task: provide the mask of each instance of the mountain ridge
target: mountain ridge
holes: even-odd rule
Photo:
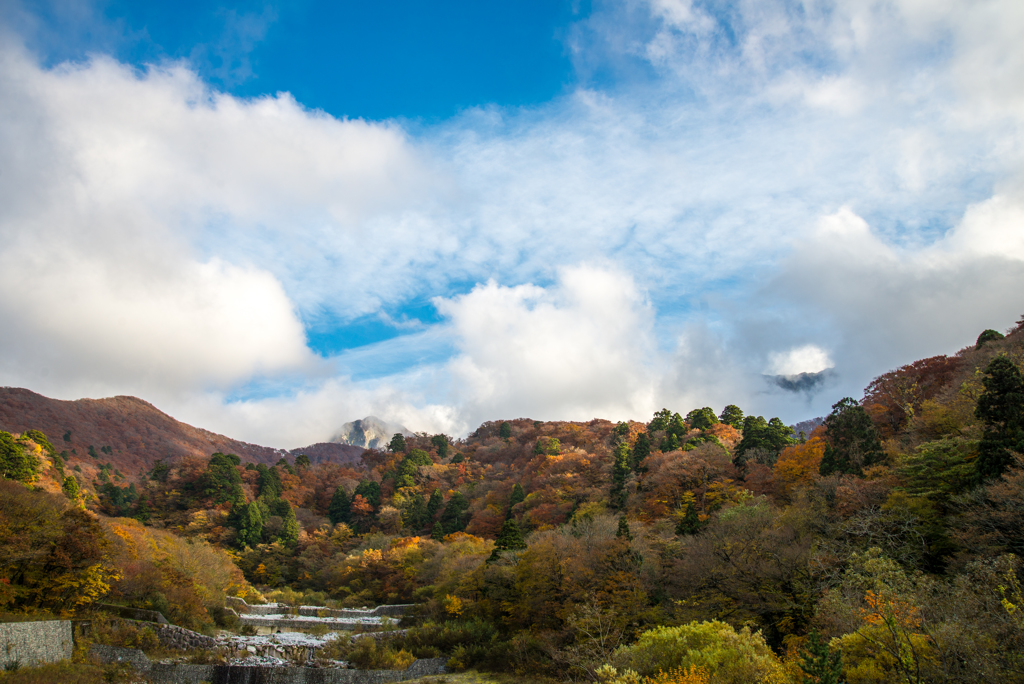
[[[282,459],[304,453],[314,462],[358,463],[365,449],[354,445],[321,443],[289,450],[267,447],[238,440],[178,421],[142,398],[126,395],[97,399],[60,400],[50,398],[24,388],[2,387],[0,391],[0,429],[16,433],[36,428],[46,434],[58,451],[66,452],[68,465],[95,466],[99,463],[109,463],[127,475],[147,473],[158,459],[173,462],[189,457],[208,458],[213,452],[234,453],[245,461],[272,465]]]

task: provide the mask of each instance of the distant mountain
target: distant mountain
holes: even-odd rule
[[[798,436],[802,431],[805,435],[809,435],[817,427],[824,424],[824,417],[818,417],[799,422],[792,426],[794,436]]]
[[[175,461],[187,456],[207,457],[216,452],[237,454],[243,461],[271,465],[288,456],[289,462],[300,453],[306,454],[312,462],[358,463],[365,449],[345,444],[316,444],[288,451],[243,442],[177,421],[147,402],[132,396],[68,401],[51,399],[22,388],[0,388],[0,430],[19,433],[36,428],[45,433],[58,451],[67,451],[70,465],[109,463],[127,475],[148,472],[157,459]]]
[[[409,437],[414,436],[412,432],[400,424],[392,424],[374,416],[368,416],[363,419],[345,423],[331,441],[335,443],[351,445],[371,449],[383,449],[388,445],[394,434],[399,433]]]

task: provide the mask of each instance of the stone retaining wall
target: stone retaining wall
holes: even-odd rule
[[[99,609],[116,615],[119,617],[131,620],[143,621],[157,623],[166,625],[171,623],[160,612],[102,603],[98,603],[93,605]]]
[[[127,619],[118,619],[122,622],[131,624],[136,627],[152,629],[163,647],[174,650],[192,650],[201,649],[206,650],[218,648],[217,639],[175,625],[167,624],[159,624],[150,622]],[[91,623],[87,621],[75,622],[79,635],[88,637],[91,633]]]
[[[157,635],[160,640],[161,645],[167,648],[179,650],[214,649],[218,647],[217,639],[174,625],[157,625]]]
[[[73,650],[72,630],[70,621],[64,620],[11,623],[0,623],[0,667],[6,667],[15,663],[21,666],[59,662],[70,658]]]

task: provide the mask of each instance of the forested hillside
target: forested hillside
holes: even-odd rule
[[[282,458],[272,465],[226,452],[159,462],[135,481],[101,467],[93,479],[66,467],[50,435],[33,431],[3,436],[5,478],[63,494],[44,494],[7,482],[1,515],[0,602],[10,609],[74,610],[100,595],[139,607],[161,607],[194,626],[213,623],[223,591],[248,596],[281,588],[303,600],[332,600],[343,606],[422,603],[421,624],[384,649],[450,655],[453,668],[472,666],[601,681],[832,682],[1024,682],[1024,626],[1019,557],[1024,546],[1024,319],[1005,337],[991,330],[956,355],[919,360],[875,378],[861,398],[838,398],[824,423],[805,436],[771,416],[745,415],[741,407],[665,409],[645,421],[543,422],[521,419],[486,422],[466,438],[395,435],[387,449],[367,451],[359,464],[314,463],[306,456]],[[93,577],[92,594],[55,592],[42,579],[48,559],[19,552],[41,533],[17,527],[24,510],[45,507],[55,540],[73,523],[92,538],[66,571]],[[205,555],[206,574],[178,599],[167,592],[185,568],[124,549],[182,547]]]
[[[55,400],[21,388],[0,388],[0,429],[17,434],[33,428],[46,434],[70,467],[80,466],[89,482],[96,477],[101,464],[133,480],[149,472],[157,461],[174,462],[183,457],[198,456],[207,458],[214,452],[236,453],[251,462],[271,465],[285,455],[304,453],[314,462],[352,463],[358,460],[364,449],[344,444],[316,444],[289,452],[239,441],[177,421],[147,402],[131,396],[69,401]]]

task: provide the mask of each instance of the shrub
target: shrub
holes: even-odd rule
[[[152,628],[121,620],[100,617],[93,620],[91,624],[91,640],[96,643],[127,648],[138,649],[148,653],[158,650],[160,646],[159,638]]]
[[[644,676],[655,676],[662,672],[678,671],[693,668],[707,671],[712,681],[724,684],[755,682],[768,676],[781,666],[760,633],[752,633],[747,626],[738,632],[730,625],[717,621],[695,622],[675,627],[658,627],[642,633],[636,643],[618,649],[612,658],[617,665],[629,668]]]
[[[360,669],[369,670],[405,670],[417,659],[410,652],[404,649],[397,650],[387,643],[378,643],[377,639],[370,637],[365,637],[356,640],[354,647],[347,654],[348,661]]]

